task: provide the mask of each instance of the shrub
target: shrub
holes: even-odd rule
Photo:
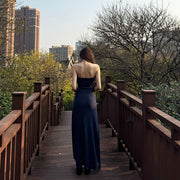
[[[67,91],[63,93],[63,99],[64,109],[65,111],[70,110],[72,110],[74,97],[75,93],[71,90],[72,91]]]
[[[11,93],[0,93],[0,120],[6,116],[11,110],[12,104],[12,98]]]
[[[180,120],[180,90],[179,92],[180,83],[176,82],[172,82],[170,85],[164,84],[163,84],[156,86],[156,87],[150,84],[150,85],[142,88],[147,89],[151,89],[156,91],[157,95],[156,94],[157,100],[157,107],[163,111],[179,120]]]

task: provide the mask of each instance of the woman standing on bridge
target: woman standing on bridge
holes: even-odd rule
[[[85,174],[90,174],[90,169],[99,170],[101,166],[100,157],[99,129],[98,125],[97,106],[96,99],[94,91],[101,89],[100,70],[99,65],[95,64],[95,60],[93,52],[90,48],[83,48],[80,53],[80,63],[74,64],[72,67],[72,76],[73,74],[72,83],[72,89],[76,92],[74,100],[73,108],[72,113],[72,134],[73,152],[73,156],[76,162],[76,171],[77,175],[82,174],[82,166],[84,166],[84,170]],[[76,87],[76,83],[78,83],[78,88]]]

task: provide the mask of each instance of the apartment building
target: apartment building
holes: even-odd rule
[[[53,54],[56,60],[56,61],[63,62],[61,61],[66,61],[71,58],[71,57],[73,53],[73,47],[69,45],[64,45],[60,46],[51,46],[53,47],[49,48],[49,52]]]
[[[8,58],[12,58],[14,54],[14,28],[15,10],[15,0],[0,0],[0,66],[6,66],[7,64],[7,60]]]
[[[14,42],[15,48],[15,54],[17,54],[25,52],[29,52],[34,51],[35,53],[39,51],[40,30],[40,12],[39,10],[35,8],[31,8],[30,6],[24,6],[19,9],[15,10],[15,23],[16,27],[15,36],[15,44]]]

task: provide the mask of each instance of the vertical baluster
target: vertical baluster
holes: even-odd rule
[[[3,151],[2,153],[1,151],[1,162],[0,175],[0,179],[5,180],[6,178],[6,171],[7,157],[7,149],[6,147]]]
[[[118,146],[118,150],[122,152],[124,151],[124,149],[121,142],[120,142],[122,139],[122,132],[123,134],[122,130],[123,130],[122,124],[123,126],[122,120],[123,122],[121,115],[122,110],[122,106],[120,104],[120,99],[121,97],[120,92],[121,90],[125,90],[125,81],[121,80],[118,80],[117,83],[117,121],[118,119],[117,123],[118,129],[117,127],[118,135],[118,144],[117,142]]]
[[[54,94],[55,93],[51,92],[51,124],[53,127],[54,123],[54,112],[53,99]]]
[[[129,142],[129,150],[131,153],[133,157],[134,153],[133,149],[134,150],[133,144],[134,138],[133,134],[134,136],[134,121],[135,117],[134,119],[134,114],[130,109],[132,107],[136,106],[136,104],[133,100],[129,99],[129,117],[128,116],[129,124],[129,138],[128,136]]]
[[[48,93],[47,97],[48,95],[47,100],[47,123],[48,121],[47,129],[48,131],[48,127],[50,124],[50,120],[51,116],[50,118],[51,112],[51,98],[50,83],[50,77],[45,77],[45,84],[50,86],[48,87],[47,91],[48,89]]]
[[[37,130],[38,130],[37,134],[38,134],[37,138],[37,142],[38,146],[37,155],[39,155],[40,145],[41,141],[40,143],[41,133],[41,127],[42,113],[41,97],[42,93],[42,83],[40,82],[35,82],[34,85],[34,92],[39,92],[40,94],[38,99],[39,101],[39,109],[38,114],[39,112],[38,117],[38,125]]]
[[[117,109],[116,110],[117,106],[116,108],[117,103],[116,105],[117,99],[116,100],[112,94],[111,95],[110,105],[111,111],[110,109],[111,115],[110,113],[111,120],[110,118],[111,122],[112,126],[113,126],[112,131],[112,137],[115,137],[116,135],[114,131],[117,130],[117,125],[116,127],[117,122],[116,124],[117,120],[117,111],[116,113]],[[112,93],[115,93],[116,91],[113,87],[112,89]]]
[[[14,180],[15,178],[15,166],[16,152],[16,135],[12,140],[12,155],[11,168],[11,178],[9,179]]]
[[[25,150],[24,161],[24,173],[28,165],[28,159],[27,161],[28,156],[27,158],[28,152],[28,124],[27,126],[28,121],[28,119],[25,123],[25,147],[24,152]]]

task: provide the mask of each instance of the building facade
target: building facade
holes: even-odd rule
[[[7,60],[8,58],[12,58],[14,54],[14,26],[15,20],[14,22],[15,16],[15,4],[16,0],[1,0],[0,3],[0,66],[6,66],[7,64]]]
[[[86,48],[85,42],[81,41],[79,41],[75,43],[75,53],[78,57],[80,52],[85,46]]]
[[[16,27],[15,36],[15,44],[14,42],[15,50],[15,54],[17,54],[25,52],[29,52],[34,51],[35,53],[39,51],[40,30],[40,12],[38,9],[32,8],[28,6],[26,6],[19,9],[15,10],[15,23]]]
[[[49,52],[53,54],[56,60],[56,61],[63,62],[61,61],[66,61],[70,59],[73,53],[73,47],[69,45],[63,45],[61,46],[52,46],[52,48],[49,48]]]

